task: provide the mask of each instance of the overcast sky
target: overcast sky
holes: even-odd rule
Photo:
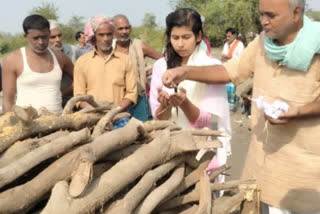
[[[164,26],[165,18],[169,12],[171,12],[170,0],[85,0],[13,0],[0,0],[2,2],[1,7],[0,32],[18,33],[22,32],[22,24],[23,20],[30,12],[32,8],[39,6],[44,2],[53,2],[59,9],[59,21],[63,23],[67,23],[72,15],[83,16],[86,20],[90,17],[97,14],[115,15],[121,13],[126,14],[133,25],[136,26],[140,25],[145,13],[152,13],[156,16],[158,24]],[[315,10],[320,10],[320,0],[307,0],[309,7]]]

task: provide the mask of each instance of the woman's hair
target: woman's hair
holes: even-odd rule
[[[174,49],[170,41],[172,29],[175,27],[181,27],[185,26],[190,27],[195,36],[196,37],[200,35],[200,32],[202,36],[203,35],[203,31],[201,18],[200,14],[196,11],[192,9],[188,8],[181,8],[169,14],[166,18],[166,52],[167,66],[168,68],[172,68],[177,67],[181,65],[182,59]]]

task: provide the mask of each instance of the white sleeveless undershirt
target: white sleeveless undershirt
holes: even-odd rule
[[[50,72],[42,73],[32,71],[28,64],[26,56],[26,49],[23,47],[21,50],[23,62],[23,71],[17,79],[17,94],[16,105],[23,106],[30,106],[30,105],[38,110],[42,107],[44,107],[48,110],[53,113],[62,113],[62,100],[60,88],[62,76],[62,72],[54,53],[49,49],[48,49],[53,58],[54,63],[54,67]]]

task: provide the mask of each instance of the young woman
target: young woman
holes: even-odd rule
[[[229,112],[225,85],[219,84],[208,84],[185,80],[178,87],[175,92],[163,86],[161,78],[163,74],[168,68],[172,68],[183,65],[191,65],[196,66],[220,64],[220,61],[207,56],[206,51],[201,46],[203,35],[201,17],[195,10],[186,8],[181,8],[169,14],[166,19],[166,56],[160,59],[154,64],[151,85],[150,98],[150,102],[154,119],[163,120],[173,119],[179,125],[185,128],[191,127],[198,128],[205,128],[203,127],[213,128],[211,124],[216,124],[218,129],[226,131],[231,135]],[[224,147],[218,150],[218,154],[207,168],[209,172],[221,165],[226,163],[227,156],[231,154],[230,143],[230,137],[226,138],[219,138]]]

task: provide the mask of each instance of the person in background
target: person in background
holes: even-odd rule
[[[82,55],[92,50],[93,48],[93,46],[85,42],[85,37],[84,32],[80,31],[78,31],[77,33],[76,31],[75,38],[78,43],[76,46],[76,59],[77,59]]]
[[[61,81],[63,72],[73,77],[73,65],[70,59],[59,51],[48,49],[50,34],[50,29],[48,20],[39,15],[30,15],[24,19],[23,24],[24,36],[29,45],[13,52],[6,56],[3,62],[3,73],[2,77],[3,95],[3,113],[10,111],[14,105],[25,106],[30,105],[38,110],[42,107],[46,107],[49,112],[56,113],[62,113],[62,100],[61,96],[68,92],[65,90],[60,90]]]
[[[143,41],[139,39],[133,39],[130,37],[131,33],[131,26],[128,18],[124,15],[119,14],[113,17],[114,21],[115,29],[115,39],[113,45],[114,49],[120,52],[129,56],[132,62],[135,69],[137,78],[138,94],[138,100],[136,105],[132,107],[129,111],[133,116],[142,121],[147,121],[151,116],[149,103],[146,93],[147,75],[152,73],[150,71],[146,71],[145,62],[145,57],[149,57],[156,60],[162,57],[161,53],[156,51]]]
[[[60,25],[58,23],[56,20],[48,20],[50,24],[50,34],[49,45],[51,49],[62,52],[64,54],[69,57],[72,62],[73,63],[74,63],[76,59],[76,55],[75,48],[73,45],[63,44],[63,37]],[[67,91],[63,96],[62,99],[62,106],[64,107],[68,101],[68,100],[72,98],[73,94],[73,87],[72,85],[73,79],[69,76],[63,73],[61,85],[61,89]]]
[[[228,28],[226,31],[226,42],[224,45],[221,58],[222,62],[225,62],[229,60],[234,57],[239,57],[241,52],[244,50],[244,45],[241,40],[238,40],[237,37],[237,31],[233,28]]]

